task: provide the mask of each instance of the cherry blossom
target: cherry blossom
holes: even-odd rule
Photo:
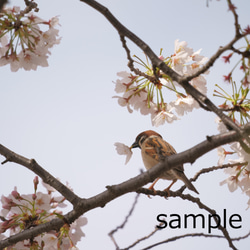
[[[115,89],[116,93],[122,93],[126,92],[129,87],[129,86],[133,84],[132,77],[132,75],[125,71],[120,71],[122,72],[118,72],[117,75],[119,77],[121,77],[121,79],[117,79],[115,83]]]
[[[172,123],[173,121],[178,119],[176,115],[174,115],[172,111],[174,109],[171,107],[169,105],[167,109],[164,109],[156,113],[156,115],[152,115],[152,125],[157,127],[164,124],[167,120],[168,123]]]
[[[218,166],[222,166],[225,160],[226,156],[224,148],[220,146],[220,147],[217,148],[217,152],[219,157],[218,164]]]
[[[117,142],[113,145],[115,145],[117,153],[120,155],[126,155],[126,159],[125,164],[127,164],[131,158],[132,156],[132,152],[131,148],[126,145],[122,143]]]
[[[25,13],[20,11],[19,7],[4,9],[0,15],[0,20],[5,20],[1,22],[0,35],[0,67],[10,63],[11,71],[15,72],[22,68],[25,70],[36,70],[38,66],[47,67],[48,65],[48,55],[51,53],[50,50],[54,45],[60,43],[60,38],[58,38],[59,30],[54,27],[59,24],[58,17],[53,17],[48,22],[36,16],[32,13]],[[44,30],[46,26],[47,30]]]
[[[245,151],[244,151],[240,145],[240,143],[236,142],[234,143],[230,146],[232,150],[234,150],[237,154],[239,158],[239,161],[244,162],[248,162],[247,167],[246,165],[246,170],[250,171],[250,154],[249,154]]]
[[[229,177],[223,181],[219,183],[221,184],[220,185],[228,184],[227,185],[230,192],[235,192],[233,191],[237,190],[238,186],[238,181],[236,176],[231,176]]]
[[[176,113],[180,116],[183,116],[185,113],[190,112],[195,108],[199,108],[199,104],[189,95],[185,97],[179,96],[178,97],[174,102],[171,102],[171,104],[175,109]]]
[[[215,119],[215,123],[219,124],[218,125],[217,128],[220,133],[223,133],[228,131],[226,127],[222,121],[221,121],[219,117],[216,117]]]
[[[145,63],[137,57],[139,60],[139,64],[144,66],[145,70],[144,74],[134,75],[125,71],[118,72],[117,74],[119,78],[115,82],[115,91],[122,96],[113,96],[113,98],[117,98],[119,106],[127,107],[128,112],[131,113],[135,110],[139,111],[144,115],[151,115],[151,121],[153,126],[158,126],[162,125],[166,122],[171,123],[188,112],[190,112],[195,108],[199,108],[198,103],[189,95],[180,92],[179,89],[184,90],[177,82],[173,81],[159,70],[158,75],[159,79],[151,82],[152,77],[155,73],[147,58]],[[201,49],[195,52],[187,46],[187,42],[176,40],[174,54],[168,58],[160,54],[159,58],[170,67],[178,73],[182,75],[187,75],[195,73],[208,59],[200,54]],[[207,91],[205,75],[200,75],[190,81],[190,84],[202,93],[206,95]],[[165,96],[169,90],[177,96],[177,99],[168,98],[168,102],[165,101]]]
[[[250,154],[246,153],[242,148],[238,142],[236,142],[230,145],[231,149],[237,154],[238,158],[236,159],[228,159],[229,163],[239,163],[239,165],[235,167],[225,169],[224,172],[230,177],[228,177],[219,184],[221,185],[227,184],[228,187],[230,192],[233,192],[239,188],[243,191],[242,192],[249,196],[250,196],[250,180],[249,176],[250,170]],[[231,154],[234,152],[226,152],[224,149],[224,154]],[[247,165],[242,165],[243,162],[247,162]]]
[[[13,235],[26,229],[49,221],[58,217],[59,214],[63,215],[62,210],[52,210],[60,204],[65,201],[64,197],[55,197],[51,194],[53,190],[48,185],[46,186],[50,191],[46,194],[40,192],[36,192],[39,181],[37,177],[34,178],[34,187],[35,191],[33,194],[25,195],[20,195],[15,187],[9,196],[2,196],[1,201],[3,205],[0,214],[5,220],[0,223],[0,238],[3,239],[7,237],[6,233],[9,232],[9,235]],[[60,249],[72,249],[85,235],[82,230],[81,227],[87,224],[87,218],[82,216],[70,225],[66,224],[61,228],[59,232],[50,232],[34,237],[33,241],[26,240],[22,242],[18,242],[14,247],[17,249],[38,249],[38,246],[43,246],[43,249],[58,249],[58,245],[60,245]]]

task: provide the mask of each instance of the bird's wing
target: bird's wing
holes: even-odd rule
[[[157,161],[164,161],[165,157],[168,156],[175,154],[176,154],[176,152],[174,148],[168,143],[161,138],[157,137],[149,137],[145,142],[144,149],[145,147],[145,153],[156,160]]]

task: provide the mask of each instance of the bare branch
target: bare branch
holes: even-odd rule
[[[132,214],[138,201],[139,195],[141,195],[137,193],[137,194],[130,210],[128,214],[125,218],[123,223],[122,224],[118,226],[108,234],[111,238],[111,239],[114,243],[116,247],[116,249],[120,249],[119,248],[117,244],[113,235],[120,229],[125,228],[123,227],[127,224],[129,217],[131,217]]]
[[[226,51],[228,50],[232,50],[234,44],[243,37],[243,35],[239,37],[234,37],[227,45],[223,46],[220,47],[214,55],[212,55],[206,63],[206,64],[201,67],[198,71],[193,74],[186,77],[185,80],[188,81],[189,81],[203,73],[204,73],[208,70],[213,66],[215,62],[220,56],[222,54]]]
[[[147,250],[162,244],[168,243],[174,241],[188,237],[198,237],[215,238],[224,238],[224,236],[219,235],[215,235],[200,233],[194,233],[192,234],[187,234],[174,237],[168,239],[160,242],[158,242],[154,244],[142,249],[143,250]],[[250,232],[244,236],[236,238],[232,238],[232,241],[237,241],[243,239],[244,239],[250,236]]]
[[[167,197],[178,197],[184,200],[187,200],[197,204],[198,207],[205,210],[211,214],[216,214],[216,211],[207,206],[203,203],[201,202],[199,198],[196,198],[189,194],[183,194],[179,191],[173,192],[174,191],[169,191],[170,195]],[[218,229],[223,233],[224,237],[225,238],[226,238],[228,242],[230,247],[235,250],[237,250],[233,244],[231,239],[226,228],[222,227],[218,222],[218,218],[217,217],[213,217],[218,226]],[[136,191],[139,193],[143,193],[149,195],[157,195],[165,197],[168,193],[169,192],[161,191],[155,191],[143,188],[141,188]]]
[[[207,168],[205,168],[201,169],[197,174],[196,172],[196,175],[190,180],[193,181],[197,180],[200,175],[203,174],[208,173],[212,171],[228,168],[231,168],[237,166],[243,166],[248,164],[248,162],[240,162],[231,164],[227,163],[229,164],[224,164],[220,166],[215,166]]]
[[[238,20],[238,14],[236,13],[236,9],[234,5],[232,4],[231,0],[227,0],[230,12],[231,10],[232,12],[234,17],[235,23],[234,22],[235,28],[235,35],[236,37],[240,37],[241,36],[240,31],[240,26]]]
[[[236,50],[233,46],[232,48],[232,52],[233,51],[238,54],[241,55],[246,58],[250,58],[250,52],[247,48],[245,51],[241,51],[237,49]],[[236,107],[237,109],[237,106]]]
[[[119,250],[128,250],[135,246],[141,242],[148,239],[153,236],[156,232],[160,230],[159,228],[155,227],[155,228],[151,233],[146,236],[139,239],[132,244],[125,248]]]
[[[237,166],[243,166],[248,164],[248,162],[241,162],[243,163],[238,162],[238,163],[231,164],[227,163],[229,164],[224,164],[221,166],[215,166],[207,168],[204,168],[200,170],[200,171],[196,173],[194,177],[189,180],[192,182],[196,181],[199,177],[200,175],[208,173],[213,171],[222,169],[229,168]],[[184,185],[178,190],[176,190],[182,193],[185,190],[186,186]]]
[[[0,0],[0,11],[1,13],[3,6],[9,1],[7,0]]]

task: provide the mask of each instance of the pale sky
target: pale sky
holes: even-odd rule
[[[27,72],[22,70],[12,74],[9,66],[2,67],[0,100],[1,114],[0,132],[1,144],[28,158],[33,158],[44,168],[64,183],[68,182],[78,196],[85,198],[91,197],[105,190],[105,186],[117,184],[136,176],[143,167],[139,149],[135,150],[131,161],[125,166],[125,157],[118,155],[115,150],[114,143],[119,141],[131,146],[138,133],[151,128],[158,132],[180,152],[188,149],[205,140],[207,135],[218,134],[217,125],[214,121],[216,116],[200,109],[186,115],[180,120],[157,128],[152,127],[150,116],[143,116],[138,112],[129,115],[126,108],[120,107],[112,96],[116,95],[113,82],[117,79],[116,72],[128,70],[126,55],[117,33],[104,17],[82,2],[61,0],[44,0],[38,2],[40,10],[39,17],[46,19],[59,15],[61,43],[53,48],[49,61],[49,67]],[[157,54],[163,47],[163,55],[168,56],[174,53],[174,40],[188,41],[188,46],[196,50],[202,48],[202,55],[209,57],[214,54],[219,47],[228,43],[234,37],[234,20],[226,5],[226,1],[209,1],[209,7],[206,6],[206,0],[178,0],[174,1],[160,0],[110,0],[102,2],[123,24],[147,43]],[[203,214],[207,217],[207,212],[201,210],[189,202],[173,198],[167,199],[141,195],[134,214],[125,228],[115,235],[120,248],[128,246],[138,239],[152,232],[157,224],[156,218],[158,214]],[[228,177],[221,170],[200,177],[194,184],[201,195],[191,194],[222,215],[225,208],[228,214],[240,214],[243,220],[241,229],[228,229],[232,238],[242,236],[249,232],[249,210],[246,210],[248,198],[238,190],[231,194],[226,185],[220,186],[220,182]],[[89,223],[82,228],[86,236],[77,246],[81,249],[116,249],[107,234],[123,222],[134,200],[135,193],[131,193],[114,200],[103,208],[97,208],[85,214]],[[33,173],[19,165],[8,163],[0,167],[2,179],[0,183],[1,195],[9,195],[15,185],[21,194],[33,193]],[[202,238],[188,238],[153,248],[159,250],[168,248],[181,250],[192,249],[229,249],[227,241],[222,239]],[[235,64],[225,65],[220,58],[207,77],[208,96],[218,105],[223,101],[213,98],[213,91],[216,83],[226,88],[222,75],[227,75]],[[189,233],[207,232],[207,225],[204,229],[164,229],[148,240],[132,249],[141,249],[146,246],[173,236]],[[216,150],[196,160],[192,167],[189,163],[184,166],[186,175],[191,179],[200,169],[216,166],[218,159]],[[243,28],[250,24],[249,15],[250,4],[247,0],[234,1],[239,15],[239,21]],[[247,249],[250,239],[234,243],[239,250]],[[129,42],[131,53],[144,59],[143,53]],[[160,180],[156,188],[162,190],[168,186],[171,182]],[[171,190],[177,189],[182,184],[179,180]],[[221,231],[213,230],[212,233],[221,235]],[[22,1],[10,1],[14,6]],[[5,159],[0,155],[0,161]]]

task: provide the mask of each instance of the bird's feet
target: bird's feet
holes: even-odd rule
[[[167,192],[168,195],[163,197],[165,198],[165,200],[166,198],[167,200],[170,195],[170,190],[169,192],[170,187],[167,188],[162,191]]]
[[[148,189],[148,190],[152,190],[154,194],[156,194],[156,190],[154,188],[152,184]],[[151,199],[151,196],[150,195],[146,195],[149,196],[147,197]]]

